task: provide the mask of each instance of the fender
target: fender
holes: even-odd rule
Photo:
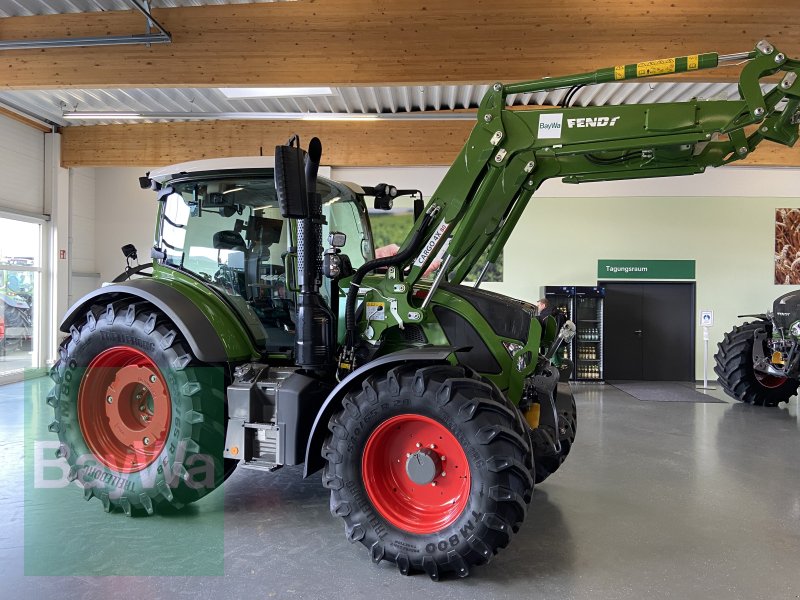
[[[305,478],[319,470],[324,466],[324,461],[321,455],[321,448],[328,431],[327,425],[334,412],[340,409],[344,396],[368,376],[374,372],[379,371],[384,372],[401,363],[420,362],[428,363],[443,362],[450,362],[446,359],[458,349],[451,347],[441,347],[411,348],[391,353],[376,359],[357,369],[340,382],[328,396],[319,411],[312,427],[307,444],[303,477]]]
[[[84,318],[86,311],[94,304],[106,304],[118,299],[128,297],[141,299],[155,306],[170,318],[186,339],[192,351],[201,361],[209,363],[219,363],[237,359],[248,359],[252,356],[249,351],[242,353],[241,349],[226,344],[202,309],[193,303],[176,288],[153,279],[143,278],[104,287],[87,294],[73,305],[62,320],[60,330],[68,334],[76,322]]]

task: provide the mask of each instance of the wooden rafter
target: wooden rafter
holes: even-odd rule
[[[249,121],[204,121],[174,123],[69,127],[62,130],[62,166],[157,166],[204,158],[272,154],[275,145],[283,143],[295,132],[305,141],[314,135],[323,141],[325,164],[336,166],[418,166],[451,164],[464,143],[473,125],[473,121],[377,121],[355,122]],[[756,166],[800,166],[800,147],[789,148],[765,142],[748,159],[736,164]]]
[[[800,4],[795,0],[773,0],[766,10],[757,10],[750,0],[680,0],[634,3],[617,0],[575,0],[565,3],[465,0],[461,2],[432,2],[428,0],[316,0],[153,10],[154,15],[173,35],[172,45],[0,51],[0,89],[82,88],[140,86],[356,85],[514,81],[586,71],[622,63],[709,51],[728,53],[746,51],[766,35],[789,56],[800,55]],[[141,15],[132,11],[0,18],[0,39],[9,39],[122,34],[141,27]],[[724,68],[691,74],[695,80],[732,81],[739,69]]]

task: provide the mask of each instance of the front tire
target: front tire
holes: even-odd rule
[[[556,407],[558,431],[551,434],[557,435],[560,443],[560,452],[552,454],[550,453],[535,457],[535,484],[540,484],[559,469],[566,459],[576,438],[577,426],[577,411],[574,396],[568,383],[557,383],[555,403]],[[540,410],[551,410],[550,406],[541,406]]]
[[[531,448],[521,421],[496,388],[460,366],[438,365],[419,368],[405,365],[381,375],[368,376],[360,390],[351,391],[343,400],[343,410],[332,417],[323,451],[327,463],[323,472],[323,484],[331,490],[331,512],[344,520],[346,535],[351,542],[358,541],[369,549],[373,562],[387,560],[396,564],[403,575],[422,570],[435,580],[448,571],[464,578],[472,566],[487,563],[500,548],[504,548],[525,517],[533,488]]]
[[[107,513],[119,507],[129,516],[139,510],[151,515],[160,505],[178,508],[199,499],[218,486],[235,465],[223,461],[224,431],[224,376],[221,370],[201,363],[192,353],[177,327],[160,311],[146,303],[117,302],[104,307],[96,305],[87,312],[84,322],[74,325],[59,350],[60,358],[50,373],[55,384],[47,400],[56,415],[49,429],[58,434],[60,445],[58,455],[65,458],[70,467],[69,478],[81,482],[86,500],[98,497]]]
[[[797,393],[798,381],[794,379],[777,377],[756,373],[753,368],[754,333],[765,326],[760,322],[746,322],[725,334],[723,339],[718,345],[718,351],[715,355],[715,365],[714,369],[725,392],[732,397],[742,402],[762,406],[775,407],[781,402],[788,402],[791,397]]]

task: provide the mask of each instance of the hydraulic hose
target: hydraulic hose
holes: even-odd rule
[[[346,337],[346,346],[352,347],[355,342],[355,306],[361,281],[370,272],[379,268],[397,265],[407,260],[419,252],[419,247],[425,238],[425,232],[432,221],[435,213],[426,212],[420,225],[414,233],[409,243],[395,255],[376,259],[364,263],[354,274],[349,287],[346,299],[345,315]]]

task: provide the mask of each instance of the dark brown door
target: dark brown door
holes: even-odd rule
[[[603,284],[606,290],[604,314],[604,359],[606,380],[684,381],[694,381],[695,283],[627,283],[609,282]]]

